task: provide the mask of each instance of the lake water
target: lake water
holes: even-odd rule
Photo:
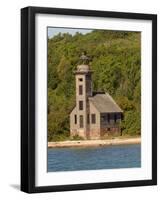
[[[87,170],[106,169],[130,168],[136,168],[141,167],[141,146],[142,145],[139,144],[135,145],[123,145],[113,146],[86,148],[48,148],[48,172],[63,171]]]

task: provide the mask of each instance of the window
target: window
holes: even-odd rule
[[[74,121],[76,125],[77,123],[77,115],[74,115]]]
[[[116,124],[117,121],[117,114],[114,114],[114,120]]]
[[[90,116],[91,115],[87,114],[87,124],[91,123],[90,122]]]
[[[106,122],[106,115],[101,115],[101,122]]]
[[[83,110],[83,101],[79,101],[79,110]]]
[[[84,80],[81,78],[79,78],[79,81],[82,82]]]
[[[83,86],[81,85],[79,85],[79,95],[82,95],[83,93]]]
[[[107,121],[110,122],[110,114],[107,114]]]
[[[80,128],[83,128],[83,115],[80,115]]]
[[[95,124],[96,122],[96,115],[94,114],[91,115],[91,120],[92,124]]]

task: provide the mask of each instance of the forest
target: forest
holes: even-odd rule
[[[60,141],[69,139],[70,134],[69,119],[69,115],[75,104],[75,78],[73,73],[79,62],[80,55],[85,51],[91,58],[90,64],[91,68],[94,72],[92,77],[93,83],[93,91],[99,91],[108,92],[114,99],[122,109],[124,111],[122,123],[121,122],[122,135],[128,135],[130,136],[141,135],[141,33],[139,32],[113,31],[109,30],[94,30],[85,34],[83,34],[78,32],[74,35],[67,33],[60,33],[48,39],[48,141]]]

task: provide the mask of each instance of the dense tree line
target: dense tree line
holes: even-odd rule
[[[75,78],[73,72],[75,70],[82,52],[86,51],[91,58],[90,64],[93,71],[93,85],[94,91],[104,91],[110,93],[116,101],[124,111],[124,118],[122,122],[122,134],[135,135],[141,134],[141,83],[141,49],[140,45],[141,40],[141,36],[139,32],[108,31],[99,30],[95,30],[84,35],[80,33],[77,33],[73,36],[67,33],[63,34],[60,33],[52,38],[48,39],[48,140],[62,140],[69,137],[69,114],[75,104]]]

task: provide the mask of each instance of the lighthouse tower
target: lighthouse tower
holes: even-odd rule
[[[76,92],[76,112],[75,119],[77,122],[78,129],[77,130],[77,134],[82,137],[88,139],[89,135],[89,129],[88,125],[89,117],[89,106],[88,97],[92,96],[92,80],[91,82],[92,70],[91,72],[88,62],[89,64],[89,58],[84,54],[82,54],[81,58],[80,56],[81,62],[82,63],[77,66],[77,70],[75,72]]]

